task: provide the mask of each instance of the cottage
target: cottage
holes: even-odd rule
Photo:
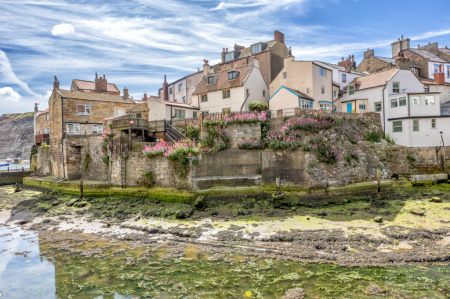
[[[38,111],[38,108],[36,103],[35,107],[34,120],[34,126],[35,144],[40,146],[42,142],[46,142],[48,145],[49,141],[50,127],[49,108],[43,111]]]
[[[203,71],[198,71],[193,73],[179,79],[171,83],[167,83],[167,85],[163,85],[163,88],[160,88],[158,92],[158,97],[166,102],[172,102],[188,104],[192,104],[192,94],[199,83],[203,77]],[[168,91],[165,93],[165,89]],[[165,80],[166,83],[166,77]]]

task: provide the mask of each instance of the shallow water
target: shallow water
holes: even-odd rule
[[[9,170],[12,171],[22,170],[22,166],[26,172],[28,170],[30,169],[30,164],[10,164],[9,166],[1,166],[0,168],[0,172],[4,171],[8,171],[8,167],[9,167]]]
[[[163,243],[157,243],[144,247],[135,246],[121,242],[108,242],[89,235],[70,235],[66,233],[55,233],[50,241],[31,231],[25,231],[18,227],[0,226],[0,298],[190,298],[245,298],[246,291],[252,291],[252,298],[281,298],[288,289],[299,286],[304,289],[308,298],[373,298],[450,298],[450,266],[434,265],[403,267],[341,267],[330,264],[317,264],[247,257],[225,252],[206,252],[195,245],[168,246]],[[379,286],[384,291],[373,295],[366,289],[372,284]]]

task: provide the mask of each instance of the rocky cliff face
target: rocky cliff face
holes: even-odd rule
[[[0,117],[0,159],[11,158],[18,158],[29,159],[32,145],[34,144],[34,128],[33,123],[34,115],[31,111],[30,113],[14,114],[5,114]]]

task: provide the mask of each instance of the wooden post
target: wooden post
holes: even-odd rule
[[[131,136],[131,127],[129,127],[128,132],[129,137],[129,141],[128,150],[130,150],[131,152],[132,146],[131,148],[132,143]]]
[[[24,171],[24,167],[22,167],[22,171]]]
[[[380,193],[381,191],[381,187],[380,180],[381,174],[380,170],[377,170],[377,192]]]
[[[80,179],[80,198],[83,198],[84,197],[83,186],[83,181],[84,180]]]
[[[16,187],[15,192],[16,192],[20,191],[20,185],[18,179],[16,182]]]
[[[277,195],[280,194],[280,179],[278,178],[276,178],[276,193]]]
[[[9,166],[7,169],[8,173],[9,171]]]

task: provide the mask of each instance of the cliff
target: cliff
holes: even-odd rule
[[[9,158],[20,158],[29,159],[31,148],[34,142],[34,128],[33,123],[34,115],[31,111],[30,113],[6,114],[0,116],[0,159]]]

